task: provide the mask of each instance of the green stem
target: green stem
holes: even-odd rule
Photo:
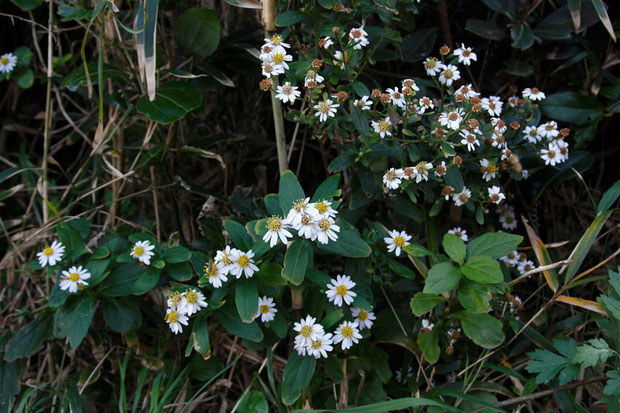
[[[287,156],[283,114],[281,101],[275,97],[275,91],[279,81],[274,77],[274,85],[271,91],[271,97],[275,131],[278,162],[279,170],[280,174],[283,174],[288,168],[288,161]]]

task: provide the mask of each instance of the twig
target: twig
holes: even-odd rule
[[[48,16],[48,38],[47,61],[47,66],[46,70],[47,74],[46,97],[45,122],[44,129],[44,141],[42,167],[42,202],[43,224],[47,224],[49,217],[49,212],[47,204],[48,200],[48,163],[47,161],[51,136],[50,134],[52,107],[51,96],[53,71],[52,60],[53,51],[52,44],[53,5],[53,1],[49,1]]]
[[[553,269],[558,267],[569,263],[569,260],[563,260],[555,263],[549,264],[544,266],[540,266],[529,271],[525,273],[516,279],[510,282],[509,285],[512,286],[516,284],[524,279],[529,277],[529,276],[537,273],[546,271],[550,269]]]
[[[271,93],[272,108],[273,114],[276,139],[276,145],[279,170],[280,174],[283,174],[288,168],[288,162],[286,150],[286,145],[282,107],[281,101],[275,97],[275,89],[278,83],[276,79],[272,88]]]
[[[102,364],[110,354],[115,348],[114,344],[110,349],[98,363],[90,374],[87,378],[86,380],[79,391],[79,395],[81,395],[85,388],[89,383],[91,379],[96,372]]]

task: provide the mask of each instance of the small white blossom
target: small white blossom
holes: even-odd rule
[[[467,146],[468,151],[474,151],[476,146],[480,146],[480,143],[476,136],[474,131],[462,130],[460,133],[461,139],[460,143]]]
[[[285,82],[285,84],[281,86],[277,86],[277,93],[275,97],[280,100],[284,103],[289,103],[293,104],[296,98],[300,97],[301,93],[296,86],[292,86],[290,82]]]
[[[468,66],[471,64],[471,61],[477,61],[477,55],[473,52],[471,47],[467,47],[462,43],[460,48],[454,49],[454,55],[458,57],[458,62]]]
[[[440,114],[439,121],[442,126],[446,126],[450,129],[455,130],[459,129],[462,119],[463,121],[463,117],[464,111],[460,108],[448,112],[444,112]]]
[[[525,88],[522,92],[522,96],[532,101],[540,101],[546,98],[545,94],[537,88]]]
[[[74,293],[81,289],[88,284],[85,280],[91,277],[90,273],[84,268],[81,266],[77,267],[73,266],[66,271],[62,271],[62,277],[61,275],[59,286],[61,290],[69,290],[70,293]]]
[[[467,231],[462,229],[461,227],[456,227],[449,230],[448,229],[448,233],[455,235],[463,241],[467,243],[468,239]]]
[[[0,57],[0,73],[3,73],[7,74],[13,71],[17,63],[17,57],[12,53],[6,53],[1,56]]]
[[[403,177],[404,171],[401,169],[390,168],[383,176],[383,182],[385,186],[389,189],[396,189],[400,186]]]
[[[222,263],[208,263],[205,267],[205,274],[208,278],[208,282],[215,288],[220,288],[222,285],[222,283],[228,281],[228,279],[226,275],[228,271],[225,272],[221,269],[226,266]]]
[[[188,326],[188,317],[184,314],[170,308],[166,312],[165,320],[167,324],[168,323],[171,330],[175,335],[183,331],[182,325]]]
[[[439,82],[447,86],[451,86],[453,82],[459,80],[461,77],[460,72],[456,66],[450,64],[448,65],[443,65],[442,71],[439,77]]]
[[[426,58],[423,64],[426,71],[427,75],[432,76],[434,76],[438,73],[443,69],[443,64],[433,57],[429,57],[427,58]]]
[[[555,166],[556,164],[561,162],[560,157],[560,148],[554,143],[550,143],[546,149],[542,149],[540,153],[541,159],[545,161],[545,165]]]
[[[363,111],[370,110],[372,103],[368,96],[363,96],[359,99],[354,100],[354,106]]]
[[[190,289],[182,294],[182,300],[180,306],[181,311],[189,316],[195,313],[197,313],[203,308],[208,306],[205,296],[199,291],[195,289]]]
[[[500,116],[502,109],[503,103],[498,96],[491,96],[488,98],[482,98],[480,103],[481,107],[485,110],[492,116]]]
[[[328,300],[338,306],[342,306],[343,300],[346,305],[350,305],[353,301],[353,298],[357,296],[357,294],[351,290],[356,284],[356,283],[351,280],[349,276],[345,275],[338,275],[336,279],[332,279],[329,285],[327,285],[327,289],[326,293]]]
[[[36,254],[38,260],[41,267],[45,267],[47,265],[53,266],[60,262],[64,254],[65,248],[61,242],[54,240],[51,245],[46,246],[42,251]]]
[[[232,265],[230,270],[230,274],[235,275],[238,280],[243,274],[247,278],[251,278],[258,269],[253,260],[254,254],[251,250],[244,252],[237,249],[231,258],[232,262]]]
[[[146,265],[150,265],[150,261],[154,254],[153,250],[155,246],[150,244],[150,241],[146,240],[144,241],[139,241],[135,243],[130,253],[131,257],[136,258],[141,262]]]
[[[488,192],[489,198],[492,202],[496,204],[500,204],[505,198],[505,196],[501,191],[500,187],[496,186],[492,186],[491,188],[488,188]]]
[[[333,342],[335,344],[342,342],[341,346],[342,350],[346,350],[352,347],[353,344],[357,344],[362,337],[359,333],[358,325],[356,322],[344,321],[338,327],[335,332]]]
[[[386,136],[391,136],[391,131],[392,123],[389,117],[387,117],[377,121],[371,121],[371,124],[375,132],[379,134],[382,139]]]
[[[286,225],[283,221],[281,217],[273,216],[267,219],[266,227],[268,231],[267,231],[263,237],[263,241],[269,242],[271,249],[277,244],[279,238],[284,245],[286,245],[288,241],[288,238],[292,238],[293,236],[288,230]]]
[[[462,188],[464,189],[460,192],[453,195],[453,202],[454,200],[456,206],[460,206],[464,205],[468,202],[471,197],[471,191],[466,188]]]
[[[278,310],[275,308],[275,304],[273,298],[265,296],[259,297],[258,308],[257,313],[260,314],[261,320],[263,322],[268,322],[273,321]]]
[[[318,116],[320,121],[324,122],[330,117],[335,117],[337,111],[336,109],[341,105],[333,103],[333,100],[327,99],[320,102],[313,107],[317,110],[314,116]]]
[[[375,312],[363,310],[357,307],[351,307],[351,311],[352,315],[355,319],[359,326],[361,331],[365,328],[369,329],[373,326],[373,321],[376,320],[376,317],[374,313]]]
[[[410,244],[408,241],[413,238],[404,231],[398,232],[397,230],[393,230],[388,233],[389,236],[384,238],[384,242],[386,243],[388,251],[391,252],[395,252],[395,256],[400,256],[401,249]]]

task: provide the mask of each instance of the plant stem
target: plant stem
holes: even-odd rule
[[[48,36],[47,71],[46,102],[45,116],[44,135],[43,160],[42,163],[42,194],[43,200],[42,205],[43,225],[47,224],[49,217],[49,212],[47,204],[48,200],[48,164],[47,160],[48,156],[51,137],[50,135],[51,125],[52,104],[51,100],[52,82],[53,71],[52,60],[53,51],[52,44],[53,5],[53,1],[49,1],[48,16]]]
[[[278,84],[277,79],[274,79],[274,85],[271,91],[271,97],[275,132],[279,171],[282,175],[288,168],[288,159],[286,150],[286,146],[283,114],[281,101],[275,97],[275,89]]]

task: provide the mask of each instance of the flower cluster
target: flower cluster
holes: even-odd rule
[[[516,250],[509,253],[505,256],[500,258],[500,260],[507,264],[509,267],[516,268],[518,272],[522,275],[529,271],[530,271],[537,267],[535,266],[534,262],[528,259],[526,253],[520,253]]]
[[[246,252],[227,246],[222,250],[217,250],[214,260],[205,265],[204,272],[210,284],[215,288],[220,288],[224,282],[228,281],[228,275],[234,275],[236,279],[240,279],[242,275],[246,278],[251,278],[258,269],[254,261],[254,253],[251,249]]]
[[[191,288],[181,293],[174,291],[168,296],[165,320],[174,334],[177,334],[183,331],[182,325],[188,326],[188,317],[198,312],[203,308],[207,307],[208,305],[202,292],[194,288]]]
[[[334,333],[326,333],[324,327],[308,314],[306,318],[294,323],[294,330],[298,333],[294,340],[294,347],[298,354],[304,356],[313,356],[318,359],[322,357],[327,358],[329,352],[333,351],[333,346],[340,343],[342,351],[350,349],[354,344],[357,344],[362,337],[360,331],[363,327],[356,321],[344,321],[338,325]]]
[[[279,239],[285,245],[293,235],[289,230],[293,230],[297,231],[298,236],[318,242],[322,244],[326,244],[330,241],[337,241],[340,228],[335,222],[335,218],[338,212],[332,208],[332,202],[325,200],[311,203],[309,198],[304,198],[294,202],[286,217],[273,216],[267,219],[266,226],[267,232],[263,235],[263,240],[269,243],[272,248],[277,244]]]
[[[59,282],[59,288],[64,291],[68,290],[70,294],[78,291],[83,289],[89,283],[84,280],[90,279],[91,275],[87,270],[81,266],[72,266],[67,270],[62,270]],[[65,247],[61,242],[54,240],[51,245],[47,245],[43,250],[37,253],[37,259],[41,267],[44,267],[48,265],[52,267],[61,262],[63,255],[64,257]]]
[[[513,207],[509,205],[499,205],[496,211],[499,216],[499,221],[503,229],[511,231],[516,229],[518,224],[516,217],[515,211]]]

